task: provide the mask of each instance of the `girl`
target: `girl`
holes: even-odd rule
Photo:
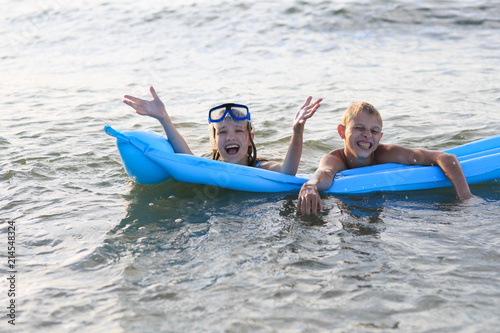
[[[304,126],[307,119],[311,118],[320,106],[321,98],[311,105],[312,97],[308,97],[304,104],[294,117],[292,136],[286,157],[283,162],[279,162],[257,159],[257,151],[253,141],[254,135],[248,107],[240,104],[228,103],[212,108],[209,112],[209,122],[211,126],[212,158],[221,161],[265,169],[287,174],[295,175],[298,169],[302,151]],[[172,123],[163,103],[151,85],[150,90],[154,100],[149,101],[128,95],[124,96],[123,102],[135,109],[138,114],[150,116],[160,121],[173,148],[176,153],[193,154],[184,139]]]

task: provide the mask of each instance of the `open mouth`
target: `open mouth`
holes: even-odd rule
[[[233,155],[237,154],[240,148],[239,145],[232,144],[225,147],[225,149],[228,155]]]
[[[367,142],[363,141],[359,141],[358,143],[357,141],[357,145],[361,148],[365,150],[369,150],[372,146],[372,143]]]

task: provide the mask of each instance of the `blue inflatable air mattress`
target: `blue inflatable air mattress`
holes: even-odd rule
[[[309,176],[305,175],[292,176],[262,169],[222,162],[186,154],[176,154],[167,139],[156,133],[148,131],[124,131],[116,130],[107,125],[104,129],[106,133],[116,138],[119,152],[127,174],[137,183],[152,185],[161,183],[171,178],[179,182],[209,185],[234,190],[253,192],[298,192]],[[363,193],[381,191],[401,191],[427,189],[452,186],[438,166],[409,166],[397,164],[383,164],[347,170],[337,173],[331,187],[322,193],[338,194]],[[484,182],[500,178],[500,134],[450,149],[445,151],[457,155],[462,167],[469,184]]]

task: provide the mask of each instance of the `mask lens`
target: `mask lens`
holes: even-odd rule
[[[239,118],[244,118],[246,117],[248,113],[248,109],[244,108],[245,107],[234,106],[232,107],[231,108],[231,112],[233,113],[234,117]]]
[[[233,119],[238,121],[246,119],[250,120],[250,115],[247,107],[243,105],[239,104],[225,104],[212,108],[209,112],[209,122],[219,122],[223,120],[229,114]]]
[[[223,118],[226,111],[226,107],[221,106],[221,107],[211,109],[209,115],[209,119],[212,121],[218,121],[222,119]]]

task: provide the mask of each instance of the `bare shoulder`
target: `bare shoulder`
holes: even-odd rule
[[[374,160],[376,164],[391,163],[397,163],[408,164],[408,157],[410,156],[412,149],[399,145],[390,144],[388,145],[384,144],[380,144],[377,148],[374,153]]]
[[[257,168],[269,170],[273,171],[277,171],[279,172],[282,165],[282,163],[277,162],[273,161],[263,160],[258,164]]]
[[[377,148],[374,153],[375,157],[376,158],[390,154],[392,154],[395,152],[396,152],[402,148],[404,149],[405,147],[398,145],[388,144],[390,145],[384,144],[379,144]]]
[[[331,151],[325,155],[323,157],[320,162],[320,167],[324,169],[328,169],[333,171],[336,172],[347,169],[347,166],[345,162],[344,153],[344,148],[340,148]]]
[[[410,148],[399,145],[387,145],[381,144],[374,153],[375,155],[375,164],[390,163],[399,163],[409,165],[430,165],[440,155],[445,154],[441,152],[417,148]]]
[[[322,160],[328,160],[338,158],[342,158],[342,153],[343,155],[344,148],[339,148],[334,150],[333,150],[328,153],[322,157]]]

